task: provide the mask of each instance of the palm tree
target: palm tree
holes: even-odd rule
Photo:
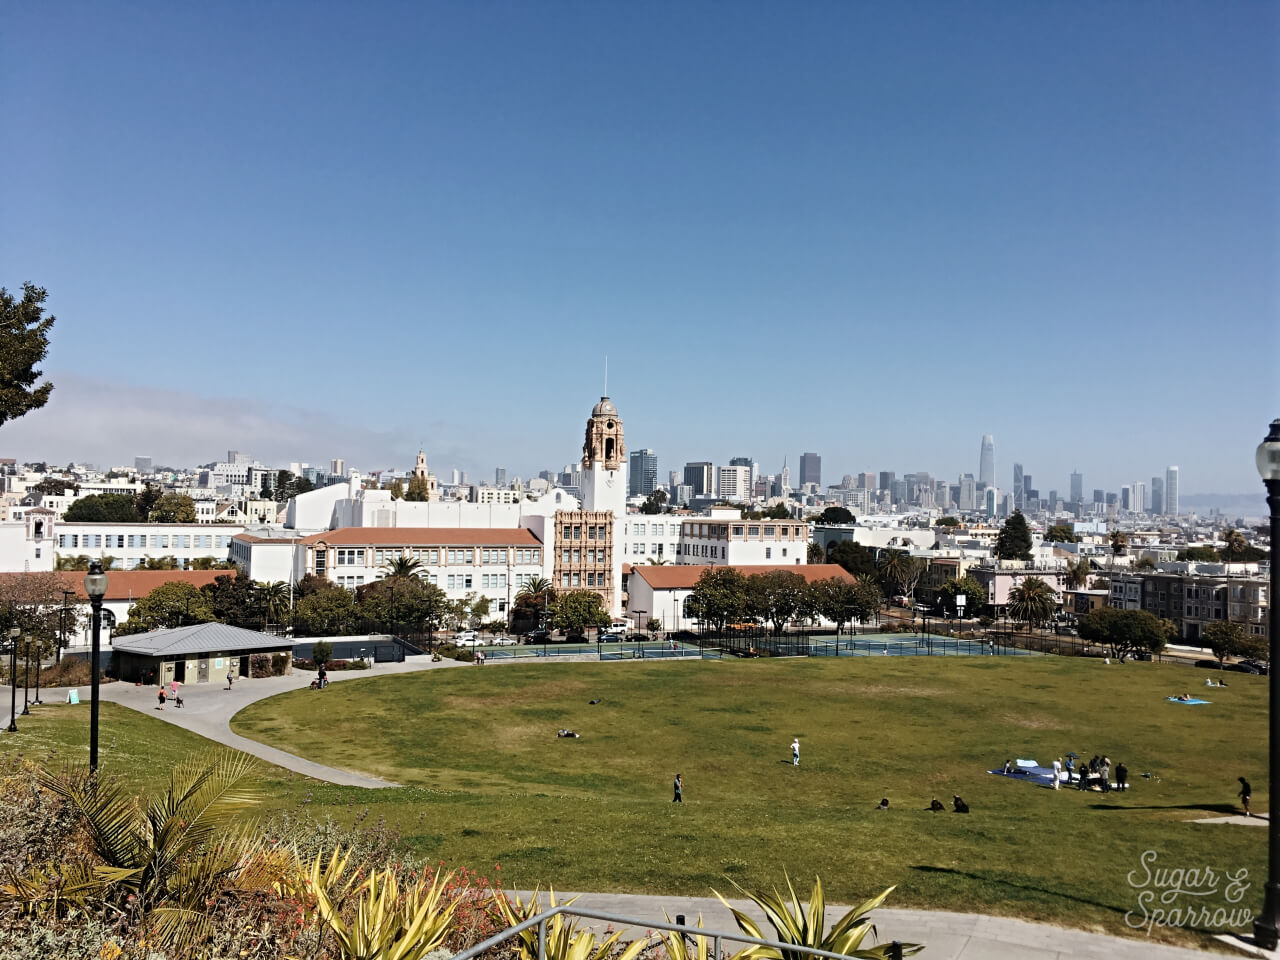
[[[662,558],[646,557],[646,563],[650,565],[665,565],[669,563],[668,559]]]
[[[1247,540],[1240,531],[1233,529],[1227,529],[1223,534],[1224,548],[1219,552],[1223,560],[1229,562],[1238,558],[1246,552],[1249,545]]]
[[[288,587],[282,580],[256,585],[253,591],[254,600],[265,615],[267,621],[281,622],[283,615],[287,608],[289,598]]]
[[[1091,572],[1091,566],[1088,559],[1081,557],[1074,563],[1068,560],[1064,580],[1067,587],[1074,589],[1079,589],[1086,586]]]
[[[911,594],[923,571],[923,563],[916,560],[905,550],[890,550],[885,553],[881,561],[881,574],[886,581],[896,584],[901,593],[911,599]]]
[[[405,555],[401,555],[388,561],[382,569],[387,578],[398,578],[402,579],[413,578],[421,576],[423,566],[420,560]]]
[[[1028,577],[1009,593],[1009,613],[1016,620],[1021,620],[1033,627],[1046,621],[1051,617],[1057,605],[1056,592],[1046,581],[1037,577]]]
[[[551,582],[547,578],[541,577],[532,577],[522,585],[516,595],[516,599],[535,597],[541,599],[541,595],[551,590],[552,586]]]
[[[1125,554],[1128,546],[1128,539],[1126,534],[1122,531],[1117,530],[1110,533],[1110,544],[1113,555],[1118,556]]]

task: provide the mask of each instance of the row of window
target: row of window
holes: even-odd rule
[[[562,550],[562,563],[567,564],[572,563],[577,564],[584,561],[590,564],[609,562],[608,557],[608,550],[604,548],[597,549],[593,548],[582,550],[576,548],[570,549],[566,548]]]
[[[232,539],[227,535],[177,534],[59,534],[58,539],[59,549],[97,548],[112,549],[145,549],[149,547],[157,549],[226,549]]]
[[[371,556],[375,566],[382,566],[390,563],[394,560],[407,555],[424,563],[438,565],[442,559],[449,565],[475,564],[478,557],[481,564],[507,564],[507,553],[506,549],[449,549],[427,548],[410,551],[355,548],[335,548],[334,566],[366,565],[366,557]],[[540,550],[535,548],[517,548],[515,552],[515,563],[540,564]],[[317,549],[315,554],[318,573],[323,568],[324,549]]]
[[[563,528],[563,540],[582,540],[585,528],[586,540],[604,540],[607,536],[607,526],[603,524],[597,525],[573,525],[565,524]]]
[[[589,572],[584,575],[577,573],[561,573],[561,587],[578,587],[582,586],[603,588],[608,586],[609,580],[608,575],[603,572],[597,573]]]

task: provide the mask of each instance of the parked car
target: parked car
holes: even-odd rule
[[[489,641],[489,645],[498,646],[503,646],[516,645],[518,641],[515,638],[506,636],[496,636]]]
[[[621,634],[609,632],[601,634],[598,640],[603,643],[614,643],[621,642],[622,638]]]
[[[530,644],[539,643],[547,643],[551,638],[550,630],[542,629],[536,629],[526,634],[525,642]]]
[[[629,630],[629,625],[626,621],[620,620],[611,622],[609,629],[609,633],[624,634]]]
[[[1266,675],[1268,672],[1268,665],[1260,661],[1250,659],[1241,661],[1235,666],[1239,671],[1257,675]]]
[[[468,630],[456,634],[454,641],[458,646],[467,645],[475,645],[478,639],[478,635],[476,631]]]

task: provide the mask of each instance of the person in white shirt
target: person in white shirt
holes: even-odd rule
[[[798,766],[800,763],[800,745],[799,745],[798,737],[793,740],[791,745],[792,757],[792,761],[793,765]]]
[[[1058,758],[1053,761],[1053,788],[1056,790],[1060,789],[1060,785],[1062,770],[1062,759]]]

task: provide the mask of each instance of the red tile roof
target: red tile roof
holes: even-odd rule
[[[236,570],[223,570],[202,571],[188,570],[160,570],[106,571],[108,578],[108,588],[104,599],[109,601],[135,599],[146,595],[163,583],[178,581],[192,584],[198,588],[212,582],[219,576],[236,576]],[[89,602],[83,584],[85,573],[73,571],[58,571],[54,573],[62,585],[62,589],[72,591],[77,602]],[[41,574],[7,573],[0,577],[37,576]]]
[[[713,568],[708,565],[666,565],[638,564],[632,568],[632,575],[642,577],[652,589],[688,589],[694,587],[703,572]],[[809,582],[833,578],[852,580],[852,576],[837,564],[820,564],[780,565],[742,565],[735,568],[745,576],[782,570],[799,574]]]
[[[324,543],[331,546],[507,546],[541,546],[541,541],[527,528],[466,528],[346,527],[305,537],[297,542],[305,544]]]

